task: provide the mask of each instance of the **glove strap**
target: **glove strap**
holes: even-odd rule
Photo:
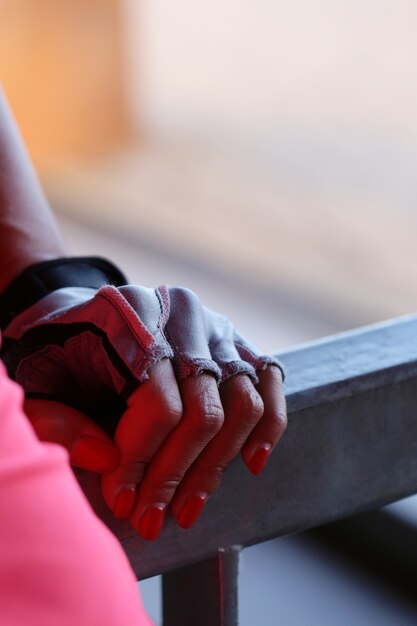
[[[116,266],[104,258],[98,257],[64,257],[31,265],[22,272],[6,289],[0,297],[0,328],[4,330],[13,318],[53,291],[65,287],[82,287],[98,289],[107,284],[118,286],[127,284],[128,280]]]

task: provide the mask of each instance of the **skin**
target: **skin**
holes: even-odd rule
[[[34,263],[68,255],[67,251],[47,201],[26,151],[0,85],[0,238],[2,250],[0,266],[0,293],[26,267]]]
[[[88,416],[60,403],[41,400],[25,400],[25,410],[39,438],[58,443],[66,448],[72,465],[102,473],[102,494],[107,505],[114,511],[117,497],[125,489],[133,489],[131,507],[123,514],[140,533],[140,520],[150,505],[168,507],[178,520],[185,504],[192,496],[204,494],[208,497],[217,489],[230,462],[240,453],[249,470],[252,458],[259,446],[268,445],[272,451],[285,431],[287,420],[281,372],[276,366],[271,366],[259,374],[260,383],[255,387],[247,375],[236,375],[218,387],[212,374],[203,374],[178,383],[170,360],[164,359],[151,370],[148,378],[129,398],[127,410],[120,418],[113,442]],[[0,91],[0,239],[2,246],[0,273],[0,293],[26,267],[34,263],[68,255],[63,241],[6,103],[5,95]],[[98,440],[103,444],[101,460],[80,450],[76,443],[87,437]]]

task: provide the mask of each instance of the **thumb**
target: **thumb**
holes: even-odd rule
[[[104,473],[114,470],[120,459],[120,454],[117,448],[107,434],[102,431],[98,425],[87,416],[74,408],[59,402],[49,400],[29,398],[25,400],[24,410],[32,425],[38,438],[42,441],[52,442],[60,445],[67,449],[71,465],[83,469],[99,473]]]

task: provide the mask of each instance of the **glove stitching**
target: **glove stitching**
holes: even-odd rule
[[[214,374],[219,385],[219,383],[222,377],[222,373],[218,365],[214,360],[206,358],[185,358],[181,355],[176,355],[172,360],[179,380],[183,380],[189,377],[193,377],[199,375],[205,371]]]
[[[121,315],[139,342],[142,348],[146,352],[150,352],[152,356],[158,356],[159,347],[152,334],[143,323],[139,316],[130,304],[115,287],[108,285],[99,289],[96,295],[102,297],[114,307]],[[138,324],[140,330],[148,340],[148,344],[144,342],[143,338],[138,334],[137,329],[134,328],[134,324]]]
[[[235,344],[241,356],[254,366],[256,371],[263,371],[270,365],[274,365],[278,367],[281,371],[282,376],[284,381],[285,377],[285,374],[282,366],[276,358],[266,355],[260,356],[256,356],[252,351],[237,340],[235,340]]]
[[[68,338],[73,338],[75,334],[89,330],[92,334],[100,337],[106,352],[114,368],[118,371],[125,381],[125,387],[132,390],[136,388],[139,379],[134,373],[131,366],[126,363],[115,348],[104,331],[90,322],[75,322],[68,324],[38,325],[27,331],[19,341],[4,338],[2,353],[2,357],[7,367],[10,377],[14,379],[20,362],[31,357],[43,349],[46,345],[57,346],[63,348]],[[146,379],[146,371],[141,380]]]
[[[157,295],[160,306],[161,312],[161,316],[158,321],[158,328],[162,322],[165,326],[169,318],[170,312],[170,302],[168,288],[166,285],[161,285],[155,290]]]
[[[167,338],[166,333],[166,325],[168,321],[170,313],[170,302],[168,289],[166,285],[162,285],[155,290],[160,308],[161,313],[158,319],[157,327],[163,339],[169,347],[172,356],[173,352],[171,346]]]
[[[259,379],[256,374],[255,368],[249,363],[245,361],[241,360],[235,360],[223,362],[219,361],[218,363],[222,370],[222,378],[221,382],[224,382],[233,376],[240,374],[244,374],[248,375],[251,379],[254,385],[259,384]]]
[[[15,381],[19,384],[26,390],[29,382],[33,381],[33,377],[32,374],[27,375],[27,369],[26,364],[32,371],[34,362],[38,371],[42,369],[43,364],[50,367],[51,363],[51,352],[53,355],[53,348],[61,348],[55,344],[51,344],[25,357],[18,363],[15,373]],[[75,380],[70,371],[64,364],[61,364],[63,369],[65,369],[67,379],[71,379],[71,383]],[[31,389],[28,393],[34,392]],[[45,391],[44,393],[49,393],[51,392]]]
[[[91,330],[87,330],[82,333],[68,338],[62,347],[63,350],[68,354],[69,358],[74,358],[74,352],[79,351],[86,345],[87,346],[87,350],[96,352],[100,347],[105,353],[108,360],[104,364],[110,378],[112,381],[113,387],[119,394],[126,381],[115,366],[107,349],[102,336],[92,333]],[[94,363],[94,354],[90,357],[93,370],[97,367]],[[108,385],[105,386],[111,389],[113,388]],[[95,345],[97,341],[99,345]]]

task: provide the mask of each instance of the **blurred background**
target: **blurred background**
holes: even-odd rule
[[[153,286],[164,282],[189,286],[208,305],[230,316],[239,330],[266,351],[272,352],[329,334],[415,312],[417,305],[417,177],[415,173],[417,152],[417,7],[411,0],[363,0],[358,4],[342,0],[257,0],[167,1],[147,0],[11,0],[3,4],[0,14],[0,77],[72,253],[107,255],[125,270],[132,282]],[[416,624],[417,604],[388,557],[402,550],[394,541],[406,524],[413,530],[417,520],[415,499],[409,499],[342,531],[342,540],[328,544],[331,531],[282,539],[245,550],[242,557],[241,626],[272,625]],[[349,537],[375,536],[375,524],[383,530],[376,552],[384,551],[388,561],[372,570],[370,553],[359,566],[341,548]],[[154,620],[159,623],[158,578],[140,584]],[[405,576],[416,581],[417,567]],[[396,570],[394,578],[382,580],[387,572]]]

